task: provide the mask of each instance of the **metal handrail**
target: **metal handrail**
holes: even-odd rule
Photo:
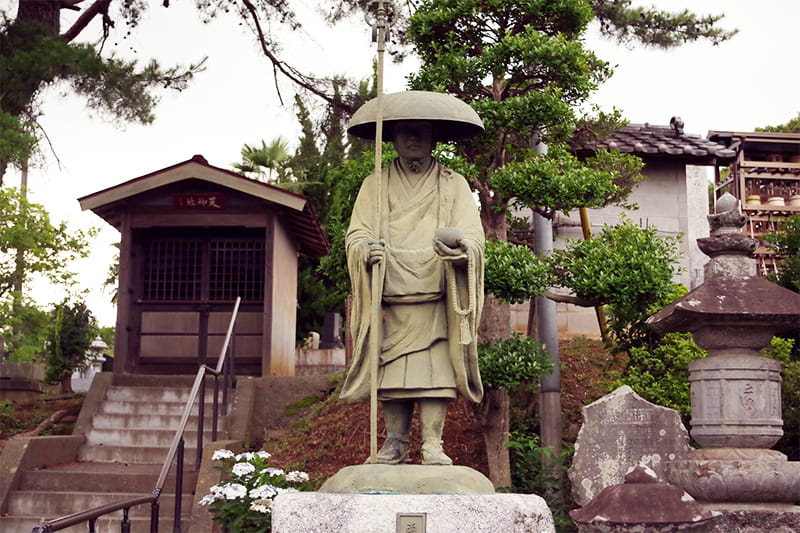
[[[101,516],[122,509],[123,517],[121,524],[121,533],[130,533],[130,523],[128,519],[128,512],[131,507],[148,503],[152,505],[150,527],[151,533],[158,533],[159,498],[174,460],[178,458],[176,470],[175,518],[173,526],[173,533],[181,533],[180,513],[181,507],[184,441],[183,436],[194,403],[203,384],[203,393],[200,399],[198,418],[198,459],[196,464],[198,468],[202,452],[203,417],[204,393],[204,380],[206,372],[211,373],[215,378],[214,416],[212,438],[216,439],[218,391],[217,378],[223,374],[223,368],[227,368],[225,384],[223,394],[227,395],[227,388],[233,384],[231,370],[234,355],[231,356],[231,364],[225,365],[229,350],[240,303],[242,297],[237,297],[217,364],[213,369],[204,364],[199,367],[181,419],[154,488],[151,494],[139,496],[50,520],[34,527],[31,533],[52,533],[83,522],[89,522],[89,533],[96,533],[95,522]],[[225,408],[226,399],[222,399]]]

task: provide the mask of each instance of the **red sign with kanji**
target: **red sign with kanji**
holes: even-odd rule
[[[221,193],[197,193],[193,194],[179,194],[173,195],[173,206],[178,209],[211,210],[220,210],[225,208],[225,196]]]

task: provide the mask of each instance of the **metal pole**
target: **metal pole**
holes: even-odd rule
[[[383,58],[385,50],[385,45],[387,18],[387,2],[380,0],[370,4],[376,6],[376,12],[375,35],[377,43],[377,63],[376,82],[377,88],[376,105],[375,152],[375,171],[377,182],[377,195],[375,209],[375,224],[376,238],[381,239],[382,213],[382,200],[383,196],[382,185],[383,99]],[[370,358],[369,364],[370,374],[370,455],[367,463],[377,463],[377,383],[378,365],[381,343],[381,300],[380,296],[382,292],[379,263],[374,263],[371,268],[371,307],[369,344]]]
[[[543,447],[551,449],[556,457],[561,453],[561,434],[560,363],[555,302],[545,297],[536,297],[536,304],[538,341],[545,345],[551,361],[554,365],[554,370],[550,375],[544,376],[540,379],[541,393],[541,405],[540,416],[541,436]],[[538,214],[534,213],[533,218],[535,233],[535,249],[538,256],[548,256],[553,250],[553,239],[552,222]],[[547,152],[547,147],[544,143],[540,142],[533,146],[537,153],[543,154]]]
[[[205,400],[206,380],[204,375],[200,383],[198,399],[198,408],[197,429],[196,442],[195,465],[195,470],[199,471],[202,460],[203,441],[205,410]],[[183,437],[181,436],[181,442],[183,442]]]
[[[131,525],[129,518],[129,508],[125,508],[123,511],[123,518],[120,529],[121,533],[130,533]]]
[[[175,480],[175,497],[174,510],[173,533],[181,533],[182,529],[181,519],[182,511],[183,470],[184,468],[184,456],[185,442],[183,438],[181,438],[177,452]]]

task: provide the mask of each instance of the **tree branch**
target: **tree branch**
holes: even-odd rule
[[[296,84],[326,101],[330,105],[342,109],[351,115],[355,111],[352,107],[319,89],[316,84],[320,81],[312,79],[304,75],[278,58],[272,51],[268,45],[269,40],[264,32],[258,16],[258,10],[250,0],[243,0],[243,4],[249,14],[254,27],[259,45],[263,53],[271,62],[273,66],[276,88],[278,87],[277,82],[277,73],[278,71]],[[278,97],[283,105],[283,99],[278,88]]]
[[[572,304],[581,307],[595,307],[603,304],[603,302],[577,297],[579,296],[561,294],[548,291],[545,296],[549,299],[555,302]]]
[[[110,0],[96,0],[93,4],[88,7],[78,18],[68,30],[61,34],[60,38],[66,42],[70,42],[76,38],[88,25],[96,16],[103,15],[104,18],[107,17]],[[78,2],[74,2],[76,5]]]

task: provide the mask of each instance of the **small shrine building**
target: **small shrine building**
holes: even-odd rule
[[[120,231],[120,243],[114,373],[193,374],[201,363],[215,365],[237,295],[242,298],[232,344],[237,375],[294,375],[298,253],[319,257],[328,253],[328,244],[307,198],[209,164],[200,154],[191,159],[80,198],[82,210],[90,210]]]

